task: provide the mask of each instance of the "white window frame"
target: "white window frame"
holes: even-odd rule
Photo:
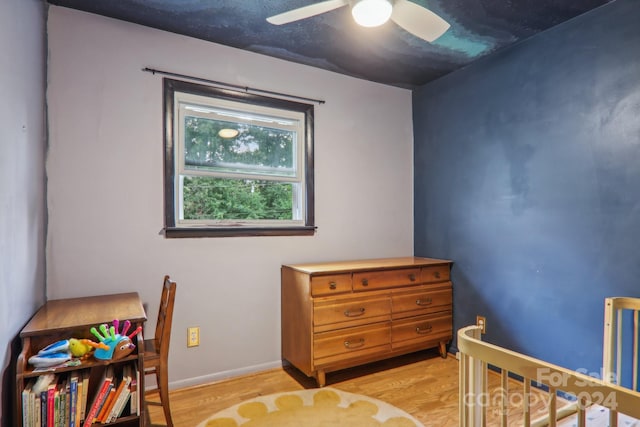
[[[165,236],[170,237],[208,237],[246,235],[310,235],[315,231],[313,209],[313,105],[245,93],[164,78],[165,114]],[[237,116],[231,120],[240,123],[251,123],[250,118],[276,118],[281,119],[264,126],[294,132],[294,174],[270,173],[250,168],[244,171],[214,170],[198,170],[185,167],[184,126],[186,115],[212,119],[224,112],[230,112]],[[294,194],[291,220],[187,220],[183,218],[182,187],[184,176],[204,176],[222,178],[266,180],[276,182],[292,183]]]

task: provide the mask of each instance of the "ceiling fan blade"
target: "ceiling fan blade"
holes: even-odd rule
[[[436,14],[425,8],[407,0],[396,0],[394,4],[391,19],[407,31],[420,38],[429,42],[434,41],[447,31],[450,26],[446,21]]]
[[[306,6],[266,18],[268,22],[275,25],[280,25],[307,18],[320,14],[348,5],[348,0],[329,0]]]

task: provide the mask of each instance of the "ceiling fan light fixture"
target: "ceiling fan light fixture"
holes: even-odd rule
[[[375,27],[384,24],[391,17],[393,6],[389,0],[358,0],[352,8],[352,14],[356,22],[360,25],[366,27]]]

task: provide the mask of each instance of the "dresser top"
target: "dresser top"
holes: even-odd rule
[[[367,270],[419,267],[446,264],[450,264],[453,262],[449,260],[417,257],[400,257],[396,258],[383,258],[377,259],[355,260],[316,263],[285,265],[282,267],[287,267],[307,274],[348,272],[352,271]]]

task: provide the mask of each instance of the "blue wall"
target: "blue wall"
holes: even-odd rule
[[[601,365],[604,297],[609,296],[640,296],[640,0],[617,0],[414,91],[415,171],[415,255],[453,259],[454,303],[454,329],[474,323],[477,313],[487,316],[487,340],[572,369],[584,368],[596,373]]]

